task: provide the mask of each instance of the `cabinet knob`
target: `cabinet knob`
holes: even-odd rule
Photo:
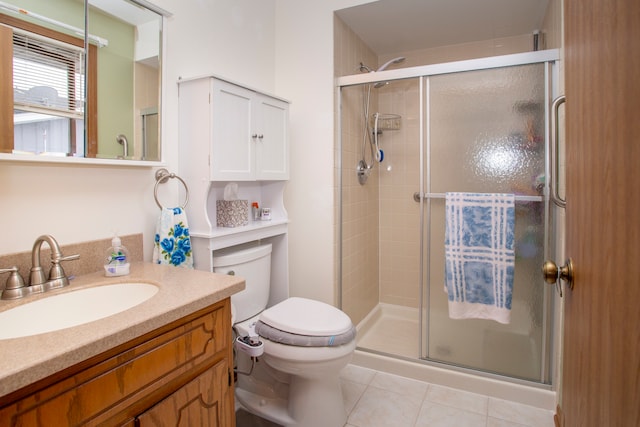
[[[261,134],[259,134],[258,137],[258,139],[263,139],[263,135]]]
[[[252,134],[252,138],[254,139],[258,137],[258,135],[256,134]]]

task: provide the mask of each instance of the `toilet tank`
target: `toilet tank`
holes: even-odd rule
[[[266,308],[269,298],[271,267],[271,258],[272,244],[266,244],[262,245],[252,244],[250,245],[241,245],[214,251],[213,262],[213,269],[215,273],[236,275],[244,278],[246,282],[245,290],[231,296],[231,301],[235,309],[235,322],[241,322],[256,315]]]

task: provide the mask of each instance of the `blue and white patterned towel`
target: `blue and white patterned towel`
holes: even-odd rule
[[[489,319],[505,324],[510,322],[515,259],[514,248],[515,211],[514,203],[515,197],[510,194],[446,193],[445,216],[446,221],[445,238],[445,279],[449,302],[449,314],[451,319],[466,319],[470,318]]]
[[[175,208],[162,208],[160,216],[157,223],[153,254],[153,262],[159,264],[172,265],[187,268],[193,268],[193,261],[190,237],[186,214],[182,208],[179,207]]]

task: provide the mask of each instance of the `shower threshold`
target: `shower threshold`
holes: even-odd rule
[[[404,306],[383,303],[379,303],[358,325],[357,349],[399,358],[437,364],[448,367],[476,372],[480,375],[486,375],[529,383],[540,384],[537,380],[539,368],[536,364],[539,344],[525,332],[499,330],[502,325],[485,324],[483,321],[470,323],[456,335],[449,334],[441,327],[430,330],[432,350],[426,356],[422,356],[419,347],[420,331],[418,309]],[[444,325],[449,321],[447,311],[432,309],[430,317],[434,325]]]
[[[417,308],[413,308],[383,303],[379,303],[357,326],[358,335],[357,346],[352,362],[356,365],[380,371],[463,390],[518,402],[549,410],[554,410],[557,396],[550,385],[510,377],[420,358],[418,344],[419,329]]]

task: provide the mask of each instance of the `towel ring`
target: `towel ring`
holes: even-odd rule
[[[173,173],[169,173],[166,169],[162,168],[157,170],[155,174],[156,182],[154,188],[154,198],[156,203],[160,209],[164,209],[158,199],[157,191],[159,183],[165,183],[171,178],[175,178],[179,180],[184,186],[186,195],[184,203],[181,207],[183,210],[187,206],[189,198],[189,190],[184,180],[177,175]]]

